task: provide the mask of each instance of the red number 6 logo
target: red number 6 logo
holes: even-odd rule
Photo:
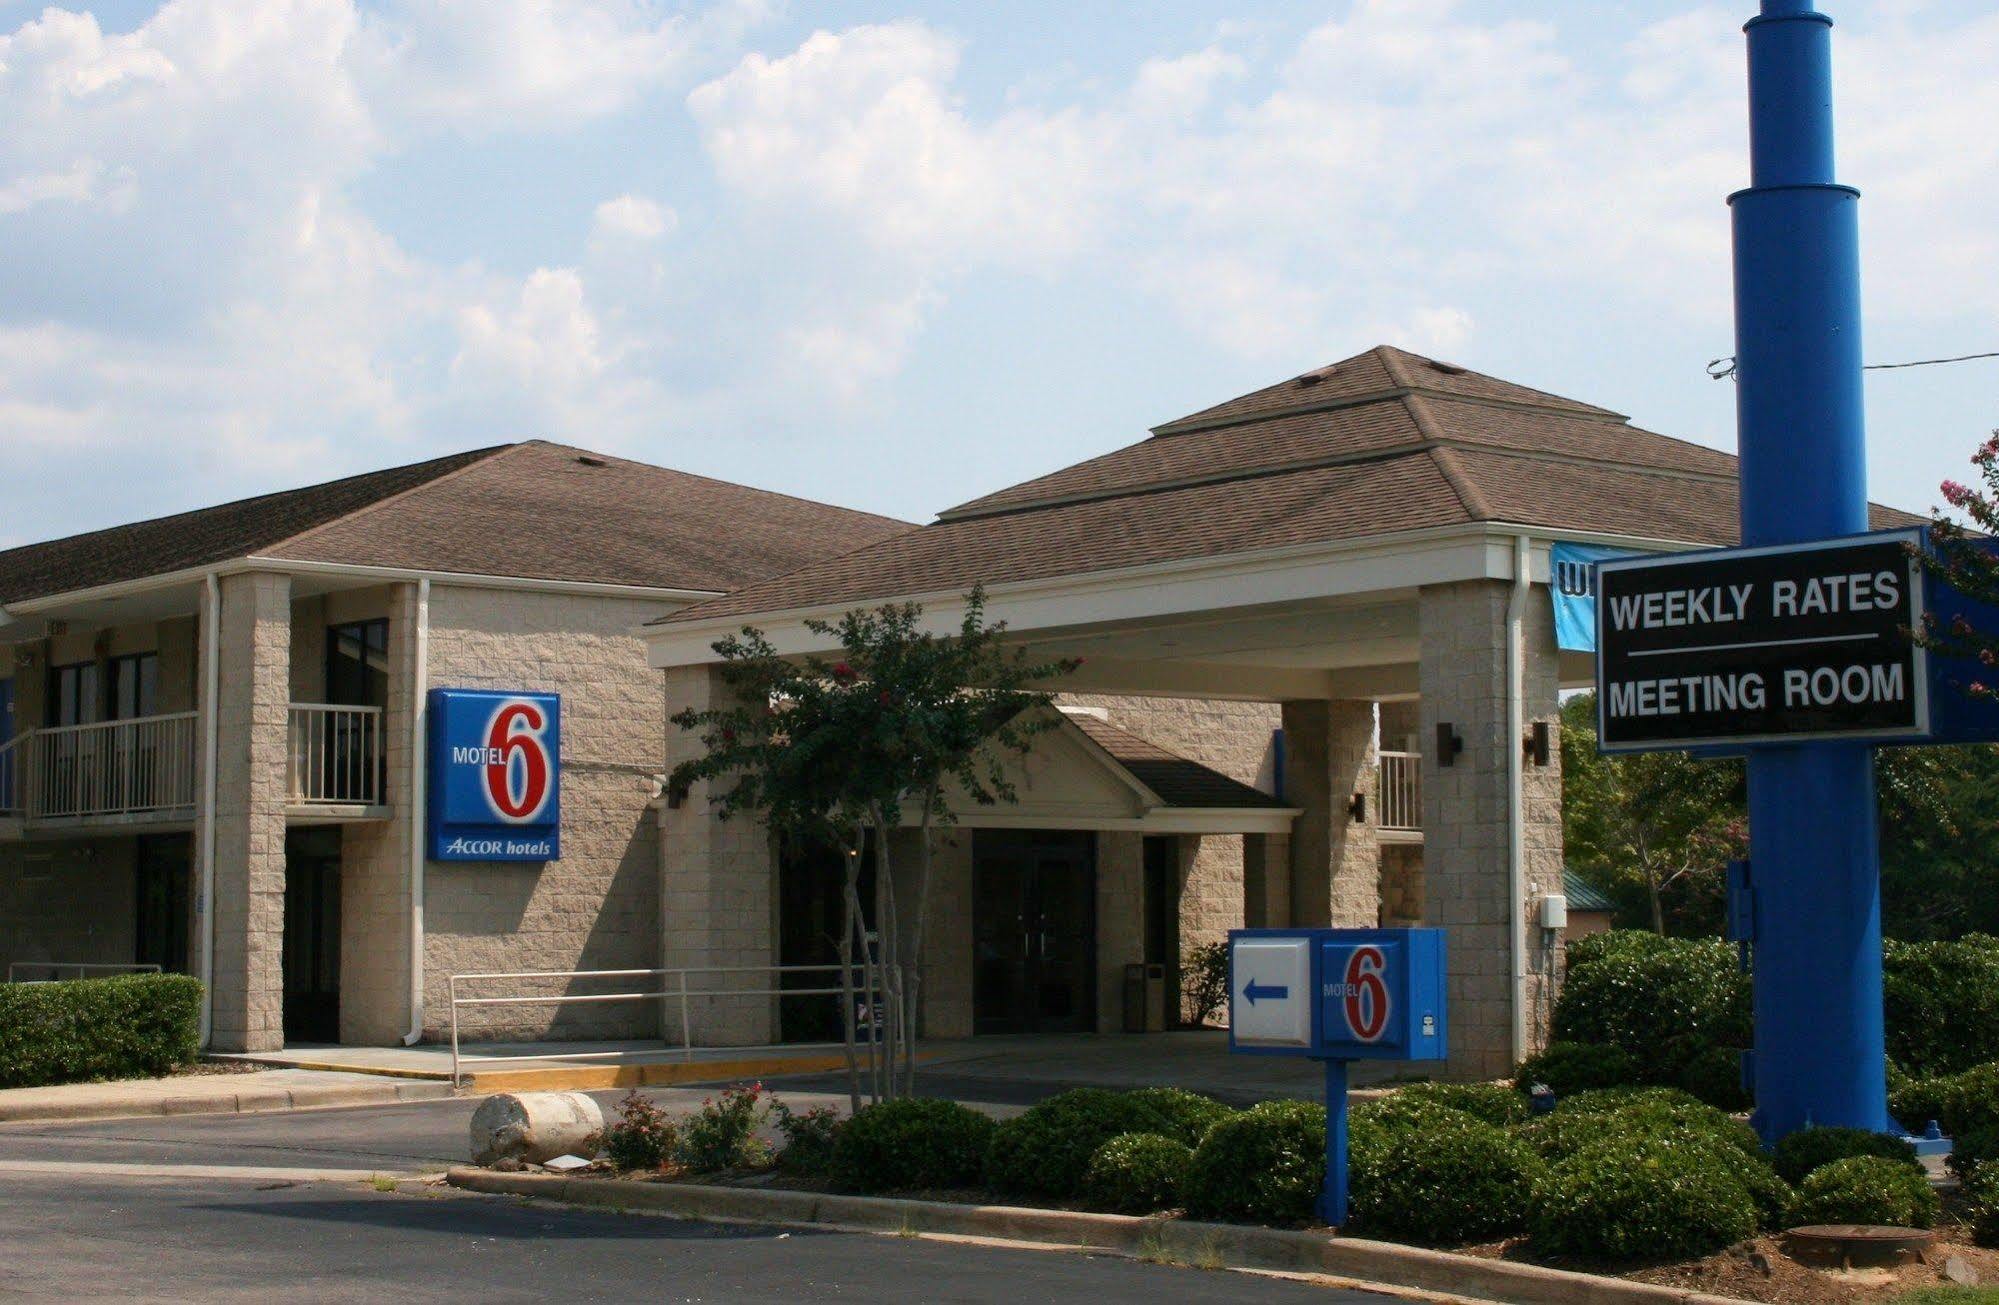
[[[1354,949],[1346,966],[1344,990],[1344,1012],[1351,1031],[1357,1040],[1371,1043],[1379,1038],[1387,1025],[1389,1014],[1389,995],[1382,975],[1386,967],[1384,953],[1378,947],[1364,946]]]
[[[546,803],[551,787],[551,765],[543,736],[548,723],[539,706],[529,702],[516,701],[504,704],[494,715],[488,731],[487,747],[498,755],[485,766],[486,790],[496,813],[509,822],[524,823],[538,815]]]

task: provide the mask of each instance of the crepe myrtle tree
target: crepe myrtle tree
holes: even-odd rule
[[[1999,536],[1999,431],[1995,431],[1970,458],[1982,484],[1975,488],[1951,479],[1943,482],[1940,490],[1948,506],[1963,519],[1940,510],[1930,527],[1931,549],[1920,555],[1925,569],[1959,594],[1977,604],[1999,608],[1999,550],[1993,549],[1993,536]],[[1918,642],[1949,657],[1971,662],[1978,668],[1953,686],[1973,699],[1999,699],[1999,629],[1980,629],[1960,614],[1946,626],[1926,614],[1923,629],[1915,633]]]
[[[676,767],[668,780],[674,792],[708,781],[719,818],[761,818],[781,841],[834,847],[842,851],[842,931],[838,949],[850,1098],[858,1110],[864,1088],[873,1101],[914,1092],[915,1028],[920,1002],[935,838],[955,818],[945,798],[952,789],[982,806],[1016,800],[1006,761],[1029,751],[1036,736],[1057,724],[1050,694],[1038,688],[1074,671],[1079,659],[1039,660],[1003,642],[1004,622],[987,623],[984,590],[969,593],[957,633],[939,636],[921,630],[922,607],[913,603],[850,611],[836,622],[808,621],[809,630],[838,644],[838,656],[781,657],[761,631],[748,627],[713,644],[730,698],[724,706],[678,712],[671,723],[698,736],[705,753]],[[871,846],[875,872],[875,937],[871,947],[860,892],[861,862]],[[900,867],[890,831],[913,826],[914,864]],[[901,926],[897,869],[914,899],[910,926]],[[868,995],[865,1006],[856,998],[857,971]]]

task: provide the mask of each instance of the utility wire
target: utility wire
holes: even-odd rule
[[[1869,364],[1864,366],[1862,370],[1889,370],[1949,364],[1969,361],[1999,358],[1999,351],[1993,351],[1943,358],[1884,364]],[[1712,360],[1706,366],[1707,375],[1716,380],[1735,378],[1737,372],[1737,360],[1733,355]]]

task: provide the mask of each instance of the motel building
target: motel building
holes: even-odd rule
[[[1550,582],[1558,544],[1660,552],[1736,541],[1734,458],[1634,427],[1618,414],[1384,346],[1164,424],[1138,443],[950,509],[922,527],[539,442],[510,445],[0,553],[0,963],[22,980],[138,963],[210,980],[209,1045],[227,1052],[329,1042],[387,1045],[449,1037],[453,975],[560,973],[478,991],[570,997],[629,990],[637,979],[575,973],[642,969],[694,999],[461,1010],[467,1037],[656,1039],[711,1048],[825,1040],[841,1023],[832,999],[775,991],[824,986],[825,975],[774,968],[828,964],[838,927],[838,859],[819,849],[780,846],[754,820],[719,820],[705,790],[667,792],[663,777],[698,745],[666,717],[720,700],[715,640],[755,624],[785,653],[825,652],[806,620],[911,599],[940,633],[957,627],[967,591],[983,582],[992,616],[1038,654],[1086,659],[1058,688],[1060,718],[1014,766],[1017,804],[958,804],[933,869],[921,1032],[936,1039],[1170,1028],[1181,1008],[1186,951],[1240,926],[1434,924],[1449,929],[1452,1075],[1492,1077],[1541,1040],[1562,961],[1559,693],[1591,684],[1590,654],[1558,647]],[[481,756],[507,777],[509,739],[434,735],[450,691],[487,691],[549,713],[544,842],[429,837]],[[523,798],[512,777],[490,791],[499,805]],[[1877,509],[1880,527],[1916,519]]]

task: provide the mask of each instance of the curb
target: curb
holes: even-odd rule
[[[588,1090],[715,1083],[832,1072],[845,1067],[844,1055],[753,1057],[729,1060],[675,1061],[488,1070],[466,1069],[463,1078],[466,1089],[476,1092]],[[450,1085],[450,1071],[384,1067],[346,1062],[337,1058],[308,1060],[231,1053],[226,1059],[278,1068],[361,1074],[407,1081]]]
[[[35,1122],[59,1122],[213,1114],[259,1113],[335,1107],[392,1104],[409,1101],[449,1098],[455,1094],[448,1084],[400,1081],[362,1084],[303,1085],[285,1089],[255,1089],[224,1093],[120,1099],[24,1101],[0,1103],[0,1123]]]
[[[449,1185],[473,1192],[540,1197],[583,1206],[652,1210],[703,1220],[826,1226],[859,1231],[958,1235],[1010,1240],[1244,1269],[1328,1275],[1426,1293],[1526,1305],[1745,1305],[1734,1299],[1658,1285],[1336,1235],[1179,1220],[1001,1206],[976,1206],[808,1192],[503,1173],[460,1167],[447,1172]]]

